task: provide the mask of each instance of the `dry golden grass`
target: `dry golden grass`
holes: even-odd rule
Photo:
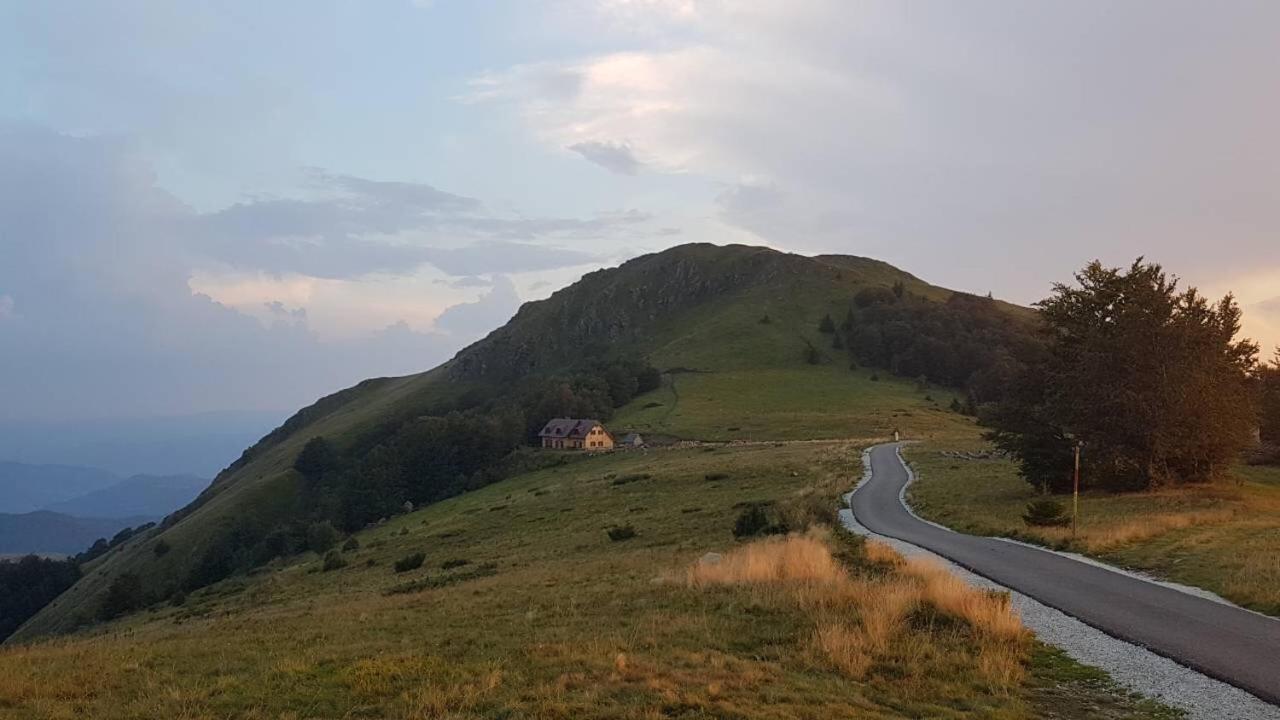
[[[687,584],[698,589],[716,585],[746,585],[783,596],[808,611],[814,620],[813,645],[831,666],[854,679],[865,679],[878,662],[903,664],[902,650],[915,646],[905,636],[913,632],[911,618],[924,607],[963,623],[972,639],[967,648],[977,655],[970,659],[989,690],[1007,692],[1023,682],[1031,637],[1010,607],[1008,595],[975,590],[934,561],[917,559],[905,560],[887,545],[872,542],[864,545],[868,560],[893,566],[894,572],[882,577],[855,577],[833,556],[826,534],[813,531],[806,534],[767,539],[746,545],[711,563],[700,561],[687,570]],[[907,660],[906,665],[916,673],[928,664]]]

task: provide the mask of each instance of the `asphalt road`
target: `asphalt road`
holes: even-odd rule
[[[1184,665],[1245,690],[1270,703],[1280,705],[1280,620],[1198,597],[1053,553],[1006,541],[957,533],[925,522],[908,513],[899,496],[909,477],[897,454],[898,444],[875,446],[871,451],[872,478],[853,494],[850,507],[858,521],[869,530],[928,549],[973,572],[1049,605],[1113,636],[1141,646]]]

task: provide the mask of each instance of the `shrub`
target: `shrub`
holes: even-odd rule
[[[767,314],[763,314],[760,318],[758,322],[761,324],[771,324],[771,317]]]
[[[99,618],[103,620],[110,620],[138,609],[146,604],[145,596],[140,576],[134,573],[123,573],[115,578],[111,583],[99,609]]]
[[[635,537],[637,533],[633,526],[629,525],[616,526],[612,527],[607,530],[607,535],[611,541],[616,542],[627,540]]]
[[[153,552],[156,557],[162,557],[172,549],[169,543],[163,539],[159,539],[153,546]]]
[[[880,378],[878,374],[873,373],[870,378],[871,381],[875,382],[879,382]]]
[[[770,526],[769,520],[764,507],[759,504],[751,504],[745,508],[736,520],[733,530],[734,538],[740,538],[749,537],[765,533]]]
[[[401,558],[394,563],[394,572],[401,573],[417,569],[421,567],[425,560],[425,553],[419,552]]]
[[[705,475],[705,479],[708,481],[719,481],[728,479],[730,477],[729,473],[725,472],[713,472]]]
[[[1037,527],[1060,527],[1070,524],[1071,518],[1066,513],[1064,506],[1058,501],[1048,498],[1041,498],[1028,503],[1025,513],[1022,517],[1027,525]]]
[[[354,536],[350,536],[345,542],[342,547],[342,552],[352,552],[359,549],[360,545],[359,540]]]
[[[316,436],[310,439],[304,446],[295,460],[294,467],[298,472],[310,479],[318,478],[327,472],[337,468],[338,460],[337,453],[333,447],[325,438]]]
[[[825,314],[819,325],[819,331],[823,333],[833,333],[835,330],[835,324],[829,313]]]
[[[339,534],[335,527],[328,521],[312,523],[307,529],[307,548],[321,555],[337,545]]]
[[[321,571],[327,572],[340,569],[347,565],[347,561],[338,550],[332,549],[325,554]]]
[[[440,566],[442,570],[448,570],[464,566],[470,564],[469,560],[461,558],[454,558],[443,561]]]
[[[823,361],[823,356],[820,350],[811,343],[807,343],[805,353],[805,361],[811,365],[820,365]]]
[[[175,607],[180,607],[185,605],[187,598],[186,593],[181,590],[176,590],[169,600],[170,604]]]

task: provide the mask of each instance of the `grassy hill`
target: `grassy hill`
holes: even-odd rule
[[[893,430],[946,442],[973,437],[972,421],[947,409],[950,393],[858,368],[817,329],[824,314],[841,315],[858,289],[902,283],[918,295],[944,302],[951,294],[878,262],[857,258],[805,258],[758,248],[685,246],[590,275],[545,301],[525,305],[510,323],[441,367],[418,376],[367,381],[306,408],[248,451],[199,500],[158,532],[128,542],[86,567],[84,579],[33,620],[0,651],[0,718],[68,717],[307,718],[831,717],[1150,718],[1171,715],[1116,691],[1101,673],[1078,666],[1026,636],[1001,599],[970,590],[929,567],[903,562],[886,550],[831,531],[761,539],[743,517],[797,530],[827,520],[860,469],[859,451]],[[183,575],[220,522],[239,516],[290,518],[307,481],[292,466],[303,445],[316,435],[357,447],[371,431],[423,412],[458,406],[533,375],[563,372],[599,344],[644,355],[664,372],[661,386],[619,407],[608,425],[686,443],[599,456],[537,452],[530,468],[352,534],[340,553],[292,555],[109,623],[82,627],[115,577],[131,571],[162,588]],[[79,628],[67,637],[31,641]]]
[[[440,367],[412,377],[371,379],[323,399],[290,418],[216,478],[211,487],[160,531],[129,541],[88,567],[83,580],[19,631],[16,641],[71,630],[88,623],[113,579],[123,573],[139,574],[150,592],[169,594],[192,569],[217,529],[231,522],[270,522],[299,515],[302,478],[291,466],[306,440],[319,435],[349,445],[382,426],[456,404],[471,394],[494,393],[523,377],[563,370],[594,348],[641,353],[668,373],[664,388],[623,408],[611,427],[655,432],[679,438],[760,440],[857,437],[887,434],[893,428],[932,430],[946,405],[942,393],[930,400],[886,376],[874,383],[871,372],[849,372],[843,353],[829,349],[817,326],[824,313],[842,314],[858,289],[902,283],[913,293],[942,300],[951,294],[879,261],[850,257],[804,257],[755,247],[688,245],[630,261],[617,268],[594,272],[543,301],[526,303],[511,321]],[[805,363],[807,347],[821,343],[824,362],[818,366]],[[161,538],[172,550],[162,555],[152,551]]]

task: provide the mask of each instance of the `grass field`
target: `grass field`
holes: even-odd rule
[[[344,568],[323,573],[311,555],[195,593],[182,607],[161,606],[86,634],[0,651],[0,718],[347,718],[662,717],[817,718],[836,717],[1141,718],[1169,716],[1167,711],[1128,699],[1099,675],[1035,644],[1001,613],[999,600],[952,586],[927,568],[909,567],[878,551],[871,557],[849,536],[809,536],[805,563],[785,562],[763,575],[739,570],[778,555],[779,540],[754,545],[735,541],[731,530],[744,502],[772,503],[796,518],[831,506],[858,464],[858,444],[833,442],[634,452],[589,458],[510,480],[394,519],[361,535]],[[698,559],[710,551],[725,553],[720,578],[707,577]],[[421,568],[396,574],[394,561],[419,551],[426,556]],[[609,528],[632,527],[635,537],[613,542]]]
[[[1232,480],[1212,486],[1169,489],[1154,492],[1117,495],[1084,492],[1081,497],[1079,535],[1073,540],[1069,529],[1028,528],[1021,518],[1027,504],[1039,493],[1017,475],[1014,464],[1005,460],[969,460],[943,456],[943,450],[976,450],[982,444],[975,440],[964,442],[933,442],[907,449],[906,455],[917,471],[918,481],[910,491],[910,502],[925,517],[966,532],[1015,537],[1092,555],[1119,565],[1148,572],[1174,581],[1207,589],[1243,606],[1280,616],[1280,468],[1237,466]],[[1070,508],[1070,495],[1057,498]]]
[[[890,437],[895,427],[907,436],[918,438],[952,438],[971,433],[971,421],[946,409],[953,397],[949,391],[937,389],[918,390],[914,384],[880,373],[876,382],[870,379],[876,373],[831,365],[798,365],[787,368],[737,369],[673,374],[665,377],[663,387],[632,402],[610,424],[617,431],[633,430],[644,434],[717,441],[746,440],[869,439]]]

